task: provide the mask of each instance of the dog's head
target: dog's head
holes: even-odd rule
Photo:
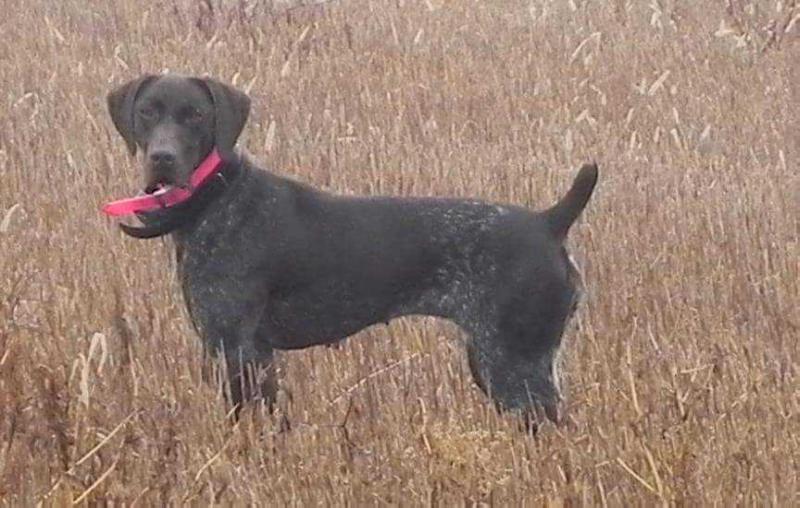
[[[160,76],[146,75],[128,82],[113,91],[107,97],[109,110],[114,124],[134,156],[139,148],[145,153],[143,158],[145,191],[151,193],[163,186],[187,187],[192,172],[216,146],[224,159],[230,157],[248,116],[251,101],[244,93],[212,79],[167,75]]]

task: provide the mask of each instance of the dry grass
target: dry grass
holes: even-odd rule
[[[0,0],[0,246],[0,496],[8,505],[112,501],[128,503],[423,504],[746,504],[800,504],[800,374],[799,111],[800,9],[791,1],[589,1],[345,0],[277,15],[252,2],[30,0],[24,3]],[[403,320],[362,333],[339,349],[321,348],[283,355],[286,384],[295,397],[281,402],[295,428],[279,435],[275,420],[253,413],[235,428],[224,422],[224,405],[214,388],[199,380],[199,342],[189,327],[174,276],[168,242],[126,240],[97,210],[99,202],[135,190],[139,178],[105,112],[104,97],[110,87],[143,72],[164,69],[211,74],[251,90],[255,108],[243,143],[268,167],[338,192],[474,196],[535,206],[547,206],[566,189],[580,163],[595,157],[602,168],[600,188],[570,240],[591,292],[566,343],[570,425],[529,438],[517,431],[513,419],[496,415],[469,379],[456,328],[433,320]]]

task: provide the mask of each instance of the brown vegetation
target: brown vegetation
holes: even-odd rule
[[[262,2],[0,0],[0,498],[10,505],[79,502],[319,504],[597,504],[798,504],[800,488],[800,340],[800,184],[798,180],[800,11],[793,1],[594,1],[343,0],[286,12]],[[200,380],[200,344],[188,323],[175,279],[169,242],[128,240],[97,211],[101,201],[130,194],[142,182],[106,114],[103,97],[111,87],[144,71],[168,70],[214,75],[251,91],[255,106],[243,143],[266,167],[342,193],[471,196],[544,208],[562,194],[582,162],[595,158],[601,166],[600,186],[569,243],[585,271],[589,295],[566,339],[569,423],[531,438],[517,431],[514,419],[496,414],[469,379],[457,329],[432,319],[407,319],[366,331],[337,349],[322,348],[283,354],[285,385],[294,394],[280,403],[294,429],[280,434],[275,419],[250,412],[238,426],[228,425],[219,392]]]

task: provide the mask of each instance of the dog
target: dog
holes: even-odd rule
[[[449,319],[466,331],[468,364],[475,382],[500,409],[558,422],[560,399],[557,359],[564,329],[579,300],[583,285],[579,272],[563,245],[568,231],[586,205],[599,178],[595,163],[583,165],[569,191],[556,205],[539,213],[517,206],[450,198],[350,197],[331,194],[259,168],[234,148],[250,112],[249,96],[214,79],[170,75],[144,75],[111,91],[107,98],[111,119],[133,156],[143,151],[144,191],[153,196],[158,189],[189,188],[193,173],[212,153],[219,153],[220,169],[188,199],[176,205],[137,213],[144,226],[120,225],[125,233],[138,239],[172,235],[183,294],[193,324],[209,353],[221,359],[228,374],[229,400],[237,412],[245,402],[261,399],[270,406],[276,395],[274,350],[296,350],[318,345],[332,345],[372,325],[408,315],[426,315]]]

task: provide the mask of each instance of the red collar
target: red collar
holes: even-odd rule
[[[190,177],[189,188],[172,187],[165,190],[159,190],[154,193],[115,201],[106,204],[101,208],[105,214],[111,216],[121,216],[167,208],[177,205],[186,201],[200,188],[216,175],[222,166],[222,160],[216,148],[209,154],[194,171]]]

